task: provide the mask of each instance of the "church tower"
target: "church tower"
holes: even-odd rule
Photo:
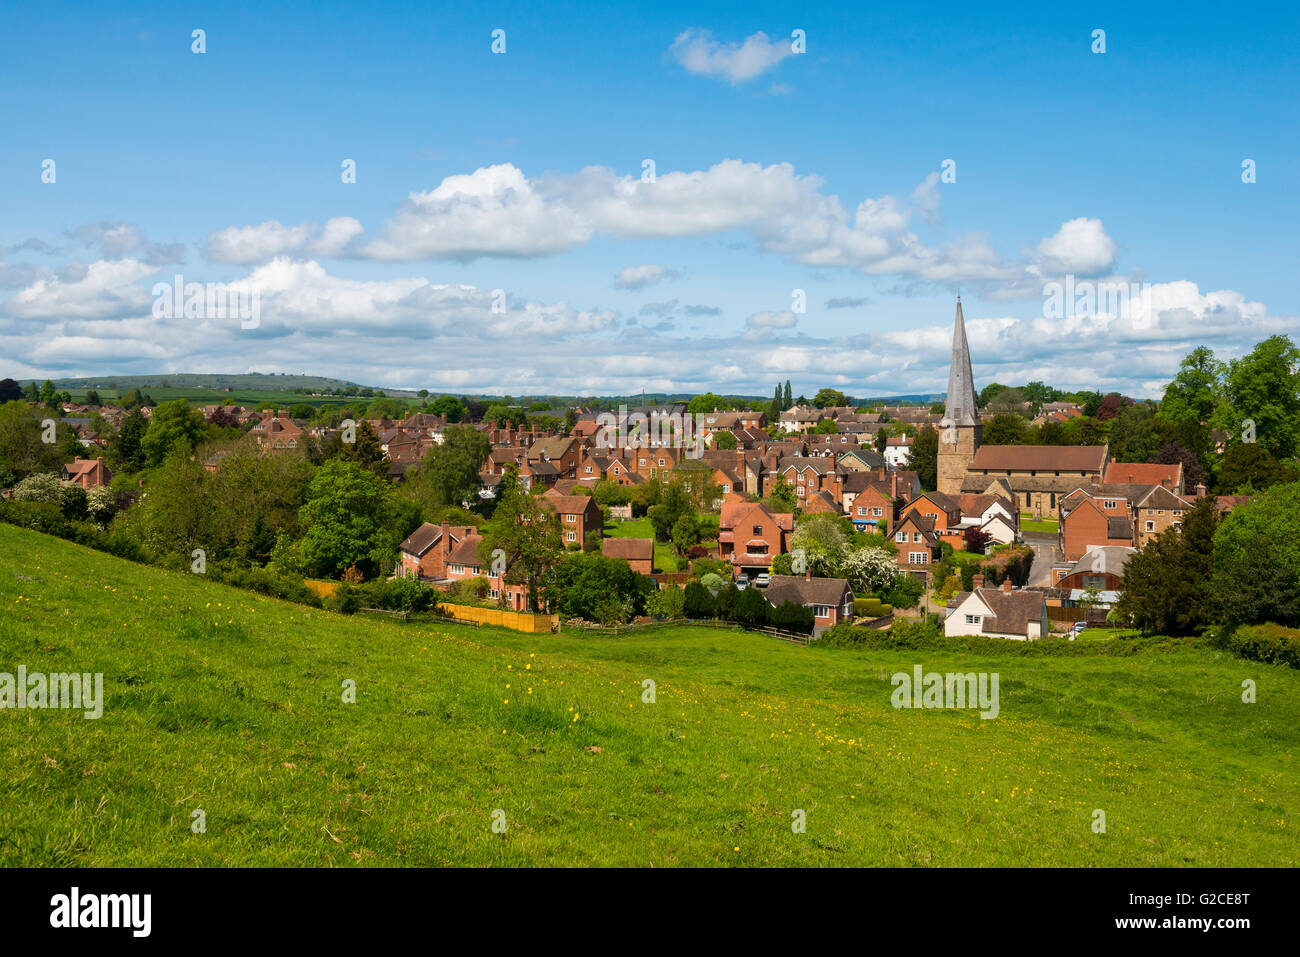
[[[982,423],[978,415],[971,363],[960,297],[957,300],[949,378],[944,418],[941,423],[938,457],[937,491],[950,495],[960,494],[966,471],[982,441]]]

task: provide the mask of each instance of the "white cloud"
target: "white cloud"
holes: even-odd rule
[[[677,278],[678,273],[661,265],[648,264],[644,265],[624,267],[618,274],[615,280],[615,286],[620,289],[634,290],[647,288],[667,279]]]
[[[1116,255],[1116,243],[1105,232],[1101,220],[1081,217],[1065,222],[1053,236],[1043,239],[1035,248],[1048,270],[1085,276],[1098,276],[1106,273],[1114,266]]]
[[[470,259],[482,256],[539,256],[562,252],[589,241],[593,229],[579,212],[560,203],[549,203],[519,169],[508,163],[478,169],[471,174],[447,176],[435,190],[411,194],[396,216],[388,222],[381,237],[364,246],[363,255],[380,260],[402,260],[431,258]]]
[[[762,30],[750,36],[741,43],[722,43],[712,40],[709,31],[688,29],[676,37],[669,51],[670,55],[691,74],[722,78],[735,85],[752,80],[793,54],[791,41],[787,39],[770,40]]]
[[[363,226],[352,217],[336,217],[328,220],[322,227],[315,223],[306,223],[290,227],[274,220],[261,224],[239,227],[231,227],[211,233],[205,242],[204,255],[212,262],[246,265],[265,262],[278,256],[306,256],[339,257],[347,251],[349,243],[363,232]]]

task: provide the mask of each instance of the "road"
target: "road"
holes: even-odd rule
[[[1023,534],[1024,543],[1030,546],[1035,552],[1028,579],[1028,585],[1051,586],[1051,567],[1062,560],[1062,553],[1057,544],[1057,535],[1027,532]]]

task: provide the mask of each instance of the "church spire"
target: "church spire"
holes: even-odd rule
[[[945,413],[955,426],[967,426],[978,424],[972,369],[960,297],[957,300],[949,378]]]

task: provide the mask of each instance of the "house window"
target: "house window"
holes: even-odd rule
[[[1105,509],[1112,509],[1116,508],[1116,500],[1104,500],[1103,504]]]
[[[928,553],[924,552],[910,552],[908,560],[910,565],[923,565],[928,564]]]
[[[805,488],[801,483],[796,489],[796,493],[798,497],[805,497]]]
[[[658,461],[658,466],[660,467],[664,467],[665,463],[665,459],[663,458],[659,458]]]
[[[584,472],[590,474],[593,470],[591,466],[587,466],[584,468]]]
[[[965,616],[965,624],[978,625],[982,623],[982,616],[969,614]]]
[[[730,485],[724,483],[722,486],[722,491],[724,494],[730,492]]]
[[[875,517],[881,517],[883,513],[882,507],[874,507],[871,511],[871,515]]]
[[[576,541],[577,537],[576,532],[572,531],[566,531],[565,536],[566,541],[572,542]]]
[[[896,542],[904,543],[908,541],[908,533],[905,531],[901,531],[896,534]]]
[[[577,518],[576,514],[564,514],[564,521],[571,524],[575,522]]]
[[[752,528],[752,534],[757,537],[762,536],[763,532],[761,525],[753,525]]]
[[[640,467],[645,467],[648,461],[644,458],[640,458],[639,463]],[[662,465],[662,459],[660,463]]]
[[[613,470],[613,474],[617,476],[617,475],[621,474],[620,470],[618,466],[615,466]]]
[[[919,532],[913,532],[913,542],[918,543],[922,541],[922,534]]]
[[[1145,522],[1145,530],[1148,532],[1155,532],[1155,523],[1152,519]]]
[[[868,509],[865,507],[859,507],[857,510],[858,515],[865,517],[868,513]]]
[[[814,605],[813,608],[815,617],[824,618],[829,617],[830,613],[830,607],[823,605]]]

